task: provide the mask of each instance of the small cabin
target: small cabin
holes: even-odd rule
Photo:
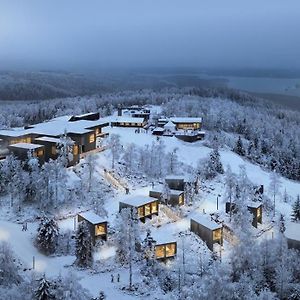
[[[285,236],[287,240],[287,244],[289,249],[293,249],[298,250],[300,251],[300,223],[295,223],[291,222],[286,224],[286,229],[284,233]]]
[[[200,130],[202,125],[202,118],[184,117],[173,117],[169,119],[171,120],[170,121],[175,124],[177,130],[181,129],[182,130]]]
[[[210,250],[213,251],[213,247],[215,243],[217,243],[221,245],[223,245],[223,226],[210,219],[211,218],[206,215],[202,215],[198,214],[191,218],[190,225],[190,227],[191,231],[198,235],[207,245]]]
[[[258,225],[258,223],[262,224],[262,204],[259,202],[252,202],[247,205],[248,209],[251,213],[253,215],[253,219],[252,224],[256,229]]]
[[[186,185],[195,185],[195,187],[196,187],[198,183],[197,180],[191,180],[186,177],[187,176],[181,175],[168,175],[165,177],[165,181],[169,188],[173,190],[177,190],[184,191]]]
[[[258,223],[262,224],[262,203],[260,202],[250,202],[252,203],[248,203],[247,206],[249,211],[253,216],[252,224],[256,229],[258,225]],[[226,202],[225,207],[225,209],[226,213],[230,213],[230,208],[231,206],[231,211],[233,214],[237,212],[237,206],[235,203],[231,203],[231,205],[230,206],[230,202]]]
[[[163,129],[165,128],[157,127],[153,129],[152,132],[153,135],[162,136],[163,135],[165,130]]]
[[[162,199],[162,193],[163,195],[162,189],[160,186],[149,191],[149,196],[152,197],[156,198],[162,202],[166,204],[168,204],[172,206],[179,206],[184,205],[184,191],[178,190],[170,190],[169,193],[169,199]]]
[[[143,128],[146,124],[147,123],[145,119],[144,118],[126,117],[116,117],[111,120],[111,126],[122,127],[136,127]]]
[[[15,155],[17,159],[24,161],[28,160],[28,153],[31,152],[33,156],[34,157],[38,158],[40,164],[42,165],[45,161],[45,149],[44,145],[39,144],[25,143],[16,143],[18,144],[13,144],[8,146],[9,151],[14,155]]]
[[[102,239],[106,241],[107,239],[107,225],[108,223],[99,216],[93,212],[89,211],[87,212],[80,213],[77,215],[77,219],[78,223],[85,221],[87,224],[94,244],[97,239]]]
[[[119,211],[120,211],[124,208],[128,208],[133,207],[137,209],[138,217],[144,223],[146,218],[152,218],[153,215],[158,215],[159,211],[159,200],[155,198],[151,197],[141,196],[135,196],[133,197],[127,198],[126,200],[122,200],[119,204]]]

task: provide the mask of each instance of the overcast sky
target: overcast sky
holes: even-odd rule
[[[300,0],[294,0],[181,0],[72,0],[0,0],[0,68],[47,68],[58,69],[146,67],[216,67],[235,68],[239,67],[300,68]]]

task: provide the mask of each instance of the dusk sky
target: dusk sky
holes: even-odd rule
[[[300,1],[258,0],[245,1],[237,0],[191,0],[187,1],[169,0],[152,1],[140,0],[112,0],[108,1],[94,0],[85,1],[67,0],[0,0],[0,68],[19,68],[34,69],[39,68],[68,69],[152,67],[213,67],[236,68],[241,67],[266,68],[300,68]]]

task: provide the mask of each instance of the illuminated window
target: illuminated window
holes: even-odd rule
[[[40,150],[39,149],[37,153],[38,157],[42,157],[44,153],[44,151],[45,150],[41,149]]]
[[[158,211],[158,203],[156,202],[155,202],[151,203],[152,214],[153,213],[157,213]]]
[[[96,128],[95,133],[97,135],[101,134],[100,133],[100,129],[98,128]]]
[[[156,258],[164,258],[165,256],[165,246],[161,245],[162,246],[156,246],[155,248],[155,252]]]
[[[164,247],[166,247],[165,251],[166,249],[166,257],[171,257],[175,255],[176,248],[174,243],[170,244],[168,244]]]
[[[179,199],[178,201],[179,205],[183,205],[184,203],[184,199],[182,194],[181,196],[180,194]]]
[[[73,155],[76,155],[74,156],[78,155],[78,145],[74,145],[73,150]]]
[[[145,216],[152,214],[151,213],[151,205],[149,204],[147,204],[143,207],[145,207]]]
[[[95,141],[95,135],[93,134],[92,133],[89,137],[89,143],[94,143]]]
[[[260,217],[261,215],[261,208],[258,208],[257,211],[257,217]]]
[[[27,143],[31,143],[31,138],[29,137],[27,137],[26,140]]]
[[[98,236],[106,234],[106,225],[104,224],[99,224],[95,226],[95,236]]]
[[[213,240],[220,240],[221,238],[222,233],[221,229],[217,229],[213,231]]]
[[[143,207],[138,207],[138,216],[140,217],[144,217],[144,211]]]
[[[56,146],[52,146],[51,149],[51,153],[52,155],[56,155],[57,153],[57,151]]]

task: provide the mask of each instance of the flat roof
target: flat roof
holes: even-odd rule
[[[176,240],[173,235],[169,232],[165,230],[159,230],[155,231],[151,231],[151,235],[156,242],[156,245],[168,244],[173,243],[177,243]]]
[[[197,123],[202,122],[202,118],[198,117],[171,117],[170,120],[175,123]]]
[[[62,141],[58,138],[43,136],[44,137],[35,138],[36,141],[44,141],[58,144],[59,143]]]
[[[262,204],[261,202],[250,202],[246,205],[250,208],[258,208],[263,205]]]
[[[126,204],[137,207],[140,206],[156,201],[157,201],[157,199],[153,197],[145,196],[132,196],[132,197],[121,200],[120,202]]]
[[[30,150],[40,148],[45,146],[43,145],[38,144],[26,143],[17,143],[15,144],[9,145],[9,147],[17,148],[28,149]]]
[[[284,235],[288,238],[293,240],[300,241],[300,223],[299,223],[290,222],[286,224],[286,229],[284,233]]]
[[[15,137],[33,134],[54,136],[54,137],[62,135],[66,132],[69,133],[82,134],[91,132],[90,128],[106,125],[108,122],[101,119],[97,120],[87,120],[69,121],[72,116],[61,116],[46,122],[33,125],[29,128],[26,129],[22,128],[15,128],[8,130],[0,130],[0,136],[6,136]]]
[[[223,227],[221,226],[223,225],[218,224],[214,221],[212,221],[209,215],[205,214],[201,214],[197,213],[199,214],[194,214],[191,218],[191,220],[193,220],[198,223],[211,230],[215,230]]]
[[[149,190],[151,191],[149,192],[157,192],[162,193],[163,191],[163,186],[154,186],[154,188]],[[168,191],[170,191],[170,195],[178,195],[178,196],[184,193],[184,191],[171,189]]]
[[[111,119],[111,122],[115,122],[132,123],[142,123],[144,122],[144,118],[129,117],[125,117],[119,116],[121,117],[115,117]]]
[[[152,130],[154,131],[159,131],[163,132],[165,129],[161,127],[157,127]]]
[[[104,219],[93,212],[91,211],[86,211],[88,212],[79,213],[77,214],[89,222],[94,225],[101,223],[108,222],[105,220]]]

